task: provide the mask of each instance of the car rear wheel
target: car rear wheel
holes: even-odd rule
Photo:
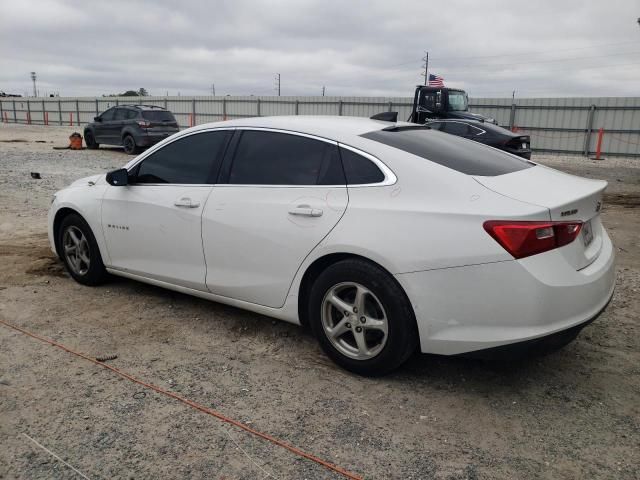
[[[123,141],[124,151],[128,154],[133,155],[138,153],[139,149],[136,144],[135,140],[132,135],[125,135],[124,139],[123,137]]]
[[[332,265],[319,275],[311,290],[309,309],[310,325],[320,344],[329,357],[342,367],[357,374],[372,376],[382,375],[400,366],[413,352],[418,342],[417,328],[411,306],[402,289],[388,273],[371,263],[357,259],[348,259]]]
[[[75,214],[71,214],[63,219],[58,234],[58,252],[63,261],[68,272],[75,280],[82,284],[91,286],[101,284],[109,277],[105,269],[96,240],[89,226],[83,218]]]
[[[88,131],[86,132],[85,133],[85,142],[87,146],[88,149],[98,149],[99,145],[96,141],[92,132]]]

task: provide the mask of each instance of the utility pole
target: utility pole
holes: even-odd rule
[[[36,72],[30,72],[30,74],[33,84],[33,96],[36,97],[37,97],[36,80]]]
[[[212,94],[213,96],[217,95],[215,93],[215,85],[216,84],[212,83]]]
[[[325,94],[325,86],[322,86],[322,95],[324,98]]]
[[[277,96],[280,96],[281,94],[281,77],[280,73],[276,73],[275,80],[275,89],[277,92]]]
[[[515,98],[515,96],[516,90],[513,90],[512,93],[512,102]]]
[[[424,67],[424,85],[427,86],[428,84],[428,71],[429,55],[428,51],[425,51],[425,57],[423,57]]]

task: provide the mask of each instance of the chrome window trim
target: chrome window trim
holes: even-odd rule
[[[364,157],[373,162],[382,172],[385,178],[381,182],[361,184],[347,184],[348,188],[359,187],[372,187],[387,186],[395,184],[397,182],[397,178],[394,172],[384,163],[375,156],[355,147],[338,142],[339,146]]]
[[[155,183],[133,184],[127,186],[170,186],[193,187],[243,187],[266,188],[318,188],[373,187],[394,185],[397,181],[397,177],[389,167],[376,157],[358,148],[321,136],[290,130],[265,127],[239,126],[232,126],[228,127],[213,127],[189,132],[179,136],[160,146],[161,142],[155,145],[135,159],[124,166],[129,172],[156,151],[174,142],[192,135],[207,132],[217,131],[238,130],[263,131],[300,136],[328,143],[349,150],[366,158],[374,163],[382,172],[385,178],[382,182],[363,184],[308,185],[268,184],[231,184],[227,183],[205,184],[191,184]]]

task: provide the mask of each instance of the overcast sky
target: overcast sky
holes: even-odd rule
[[[518,97],[569,96],[640,96],[640,0],[470,1],[354,1],[346,0],[188,1],[68,1],[2,0],[0,11],[0,91],[23,94],[31,92],[30,71],[37,71],[40,94],[59,92],[61,96],[95,96],[144,87],[153,95],[210,95],[213,82],[218,95],[274,95],[274,73],[281,73],[281,95],[320,95],[323,84],[327,95],[410,96],[420,77],[424,49],[430,51],[429,71],[444,77],[446,85],[465,88],[472,96],[510,96],[513,89]]]

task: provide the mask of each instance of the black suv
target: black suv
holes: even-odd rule
[[[84,135],[87,148],[96,150],[100,144],[122,145],[127,154],[138,154],[141,148],[150,146],[179,131],[178,123],[171,112],[161,107],[141,105],[123,105],[110,108],[94,118],[94,122],[87,125],[84,130]]]

